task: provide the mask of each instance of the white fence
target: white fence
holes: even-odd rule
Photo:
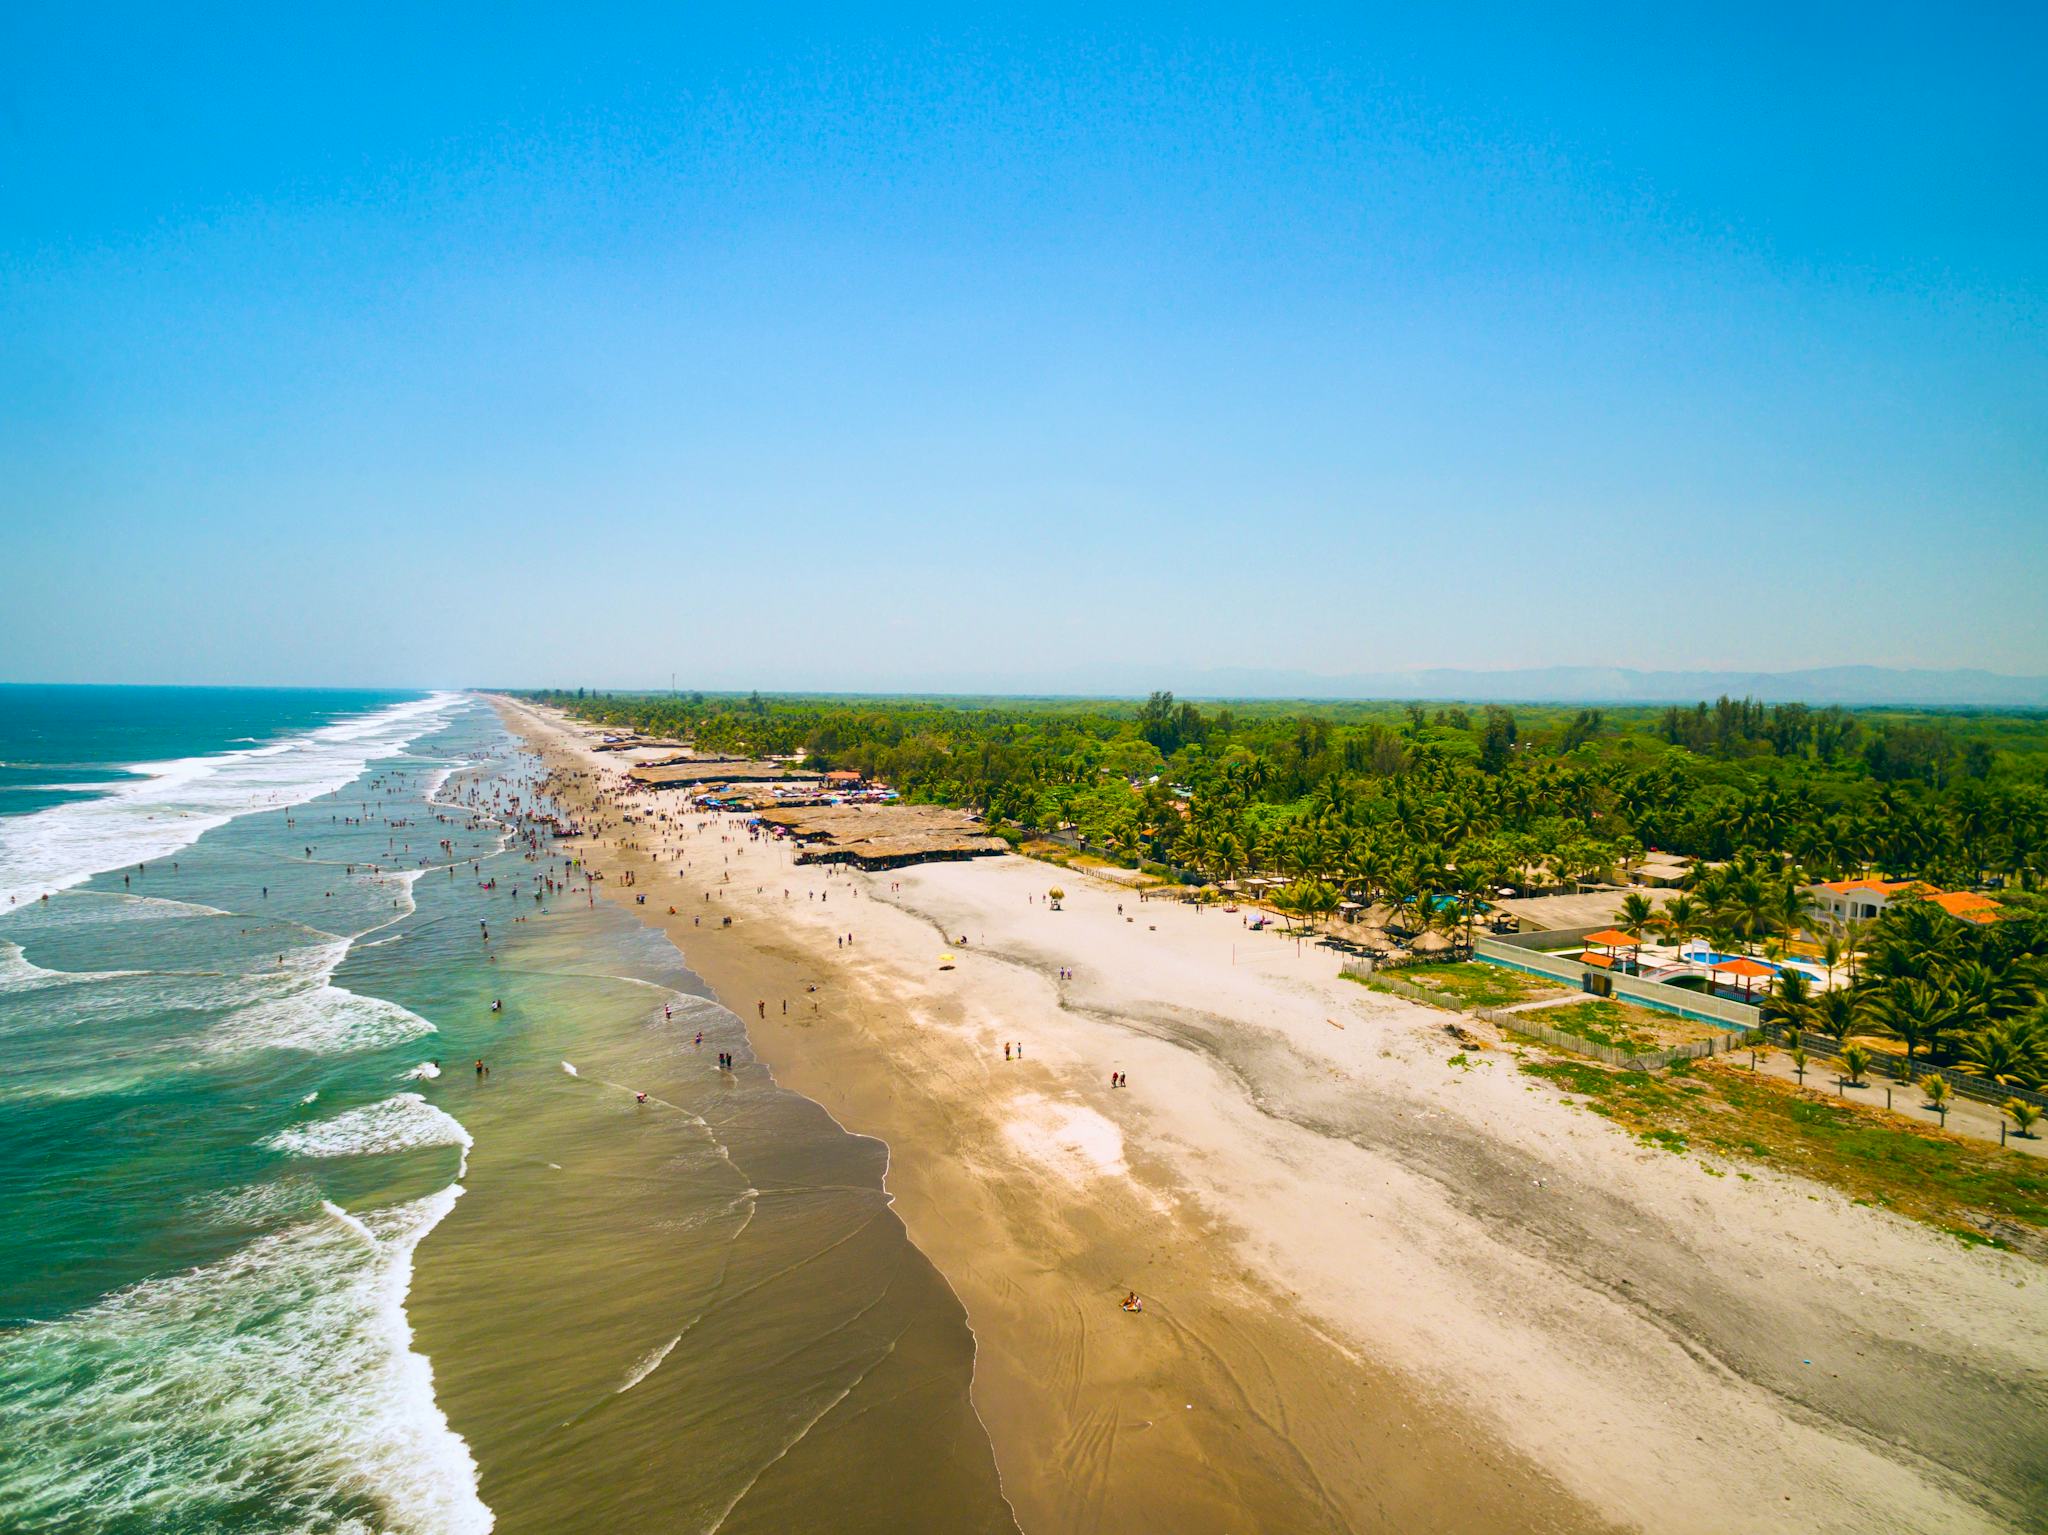
[[[1517,1012],[1489,1008],[1463,1009],[1450,997],[1401,981],[1391,974],[1377,974],[1366,966],[1348,963],[1342,967],[1342,973],[1361,979],[1371,978],[1376,986],[1393,994],[1438,1008],[1462,1012],[1555,1047],[1591,1057],[1613,1066],[1642,1071],[1657,1071],[1681,1059],[1696,1059],[1740,1048],[1742,1036],[1735,1033],[1680,1045],[1635,1052],[1607,1047],[1542,1023],[1542,1009]]]
[[[1558,980],[1580,990],[1585,976],[1597,974],[1610,980],[1613,996],[1726,1029],[1749,1031],[1758,1028],[1762,1022],[1758,1008],[1726,999],[1591,967],[1562,955],[1511,945],[1487,937],[1476,940],[1473,957],[1482,961]]]

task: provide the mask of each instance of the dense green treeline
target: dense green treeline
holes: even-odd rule
[[[1257,868],[1348,875],[1409,868],[1430,888],[1453,888],[1452,869],[1520,885],[1593,877],[1654,848],[1719,860],[1746,851],[1787,859],[1813,879],[1876,870],[1965,887],[1996,878],[2032,890],[2048,877],[2048,719],[2032,716],[1853,711],[1725,700],[1689,710],[1259,702],[1201,706],[1161,694],[1138,701],[550,693],[539,696],[595,722],[693,738],[703,749],[807,753],[887,780],[911,798],[968,805],[1022,826],[1075,828],[1093,846],[1222,874]]]
[[[1091,848],[1127,862],[1153,860],[1219,880],[1265,871],[1292,876],[1278,903],[1305,916],[1330,912],[1344,892],[1395,912],[1408,935],[1471,926],[1476,898],[1506,884],[1525,890],[1614,876],[1652,848],[1714,861],[1661,913],[1634,893],[1617,919],[1628,930],[1770,953],[1795,942],[1833,968],[1846,963],[1852,983],[1809,997],[1796,972],[1781,977],[1765,1005],[1784,1022],[1842,1039],[1860,1031],[1888,1034],[1914,1052],[2022,1087],[2048,1079],[2048,1020],[2039,1007],[2048,926],[2048,717],[1807,708],[1732,700],[1667,710],[1262,702],[1201,706],[1160,693],[1142,701],[545,693],[532,695],[599,724],[690,738],[704,751],[808,754],[820,767],[852,766],[916,799],[975,807],[1004,829],[1072,830]],[[1876,922],[1833,927],[1812,913],[1802,887],[1813,880],[1872,872],[1958,888],[1998,885],[2005,920],[1978,925],[1904,898]]]

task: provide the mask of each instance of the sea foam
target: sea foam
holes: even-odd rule
[[[438,1031],[434,1024],[398,1004],[381,998],[361,995],[331,983],[236,1010],[208,1033],[207,1046],[213,1050],[234,1052],[266,1048],[322,1054],[333,1054],[386,1047]]]
[[[216,1054],[270,1049],[329,1055],[383,1048],[438,1031],[434,1023],[387,999],[358,994],[330,979],[351,948],[351,940],[340,939],[285,952],[279,965],[249,974],[234,983],[242,993],[226,1003],[232,1008],[204,1037],[205,1048]]]
[[[338,789],[355,779],[370,761],[391,755],[469,706],[463,695],[442,692],[339,721],[272,743],[209,755],[132,765],[144,777],[100,798],[50,807],[22,816],[0,819],[0,908],[82,883],[97,873],[170,856],[213,828],[248,813],[296,805]]]
[[[391,1153],[433,1146],[454,1146],[460,1151],[462,1172],[474,1140],[460,1122],[416,1093],[407,1092],[312,1123],[287,1128],[268,1138],[263,1144],[277,1150],[313,1159]]]
[[[275,1234],[256,1239],[219,1262],[116,1292],[81,1312],[0,1336],[0,1512],[9,1528],[221,1529],[240,1526],[259,1508],[264,1529],[382,1531],[397,1535],[485,1535],[494,1519],[480,1498],[475,1461],[434,1400],[430,1361],[414,1351],[404,1307],[418,1242],[450,1211],[461,1190],[453,1185],[421,1200],[358,1216],[333,1208]]]

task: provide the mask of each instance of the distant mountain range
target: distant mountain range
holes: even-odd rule
[[[1386,699],[1637,704],[1692,703],[1725,695],[1777,702],[1854,705],[1911,705],[1949,707],[2048,708],[2048,677],[2003,675],[1979,669],[1942,670],[1844,666],[1780,672],[1656,671],[1594,667],[1551,667],[1493,671],[1440,668],[1413,671],[1330,676],[1290,670],[1237,668],[1210,670],[1189,675],[1180,691],[1195,697]]]

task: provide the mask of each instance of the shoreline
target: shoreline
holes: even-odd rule
[[[1110,909],[1132,893],[1073,870],[1057,876],[1082,898],[1056,918],[1031,901],[1054,873],[1015,857],[911,868],[881,877],[791,865],[781,844],[748,842],[736,819],[710,818],[709,832],[659,829],[672,858],[601,835],[583,847],[606,874],[635,873],[628,909],[671,934],[695,972],[742,1018],[777,1079],[891,1150],[886,1184],[911,1235],[961,1299],[978,1342],[972,1396],[1024,1529],[1398,1528],[1993,1529],[2009,1526],[1965,1491],[1974,1459],[2010,1454],[1995,1500],[2013,1520],[2039,1504],[2038,1452],[2013,1423],[2027,1408],[1933,1385],[1881,1403],[1882,1343],[1925,1328],[1991,1378],[2022,1379],[2048,1334],[2041,1306],[2010,1298],[2032,1267],[1992,1254],[1947,1252],[1929,1235],[1775,1175],[1701,1186],[1698,1166],[1640,1147],[1516,1079],[1504,1051],[1446,1072],[1441,1019],[1424,1008],[1337,984],[1272,937],[1228,944],[1228,918],[1149,908],[1142,927]],[[1927,1290],[1866,1309],[1796,1293],[1774,1322],[1736,1280],[1764,1249],[1811,1269],[1867,1263],[1857,1295],[1909,1278]],[[556,766],[609,782],[621,767],[586,749],[581,728],[493,696],[505,723]],[[1820,1389],[1764,1352],[1822,1351],[1853,1353]],[[1947,1424],[1933,1453],[1912,1450],[1890,1420],[1919,1410]],[[1760,1478],[1725,1473],[1764,1443],[1778,1463]],[[1147,1296],[1142,1320],[1116,1309],[1124,1287]],[[1935,1312],[1974,1308],[1983,1337]],[[1003,1039],[1025,1039],[1026,1060],[1003,1064]],[[1109,1095],[1108,1070],[1128,1071],[1134,1091]],[[823,946],[843,919],[857,944]]]
[[[642,852],[589,836],[572,845],[609,876],[597,888],[673,939],[689,966],[742,1021],[777,1082],[821,1105],[842,1127],[888,1146],[887,1189],[910,1235],[964,1304],[976,1346],[972,1401],[992,1440],[1004,1492],[1025,1531],[1333,1530],[1495,1527],[1578,1532],[1607,1526],[1534,1467],[1503,1454],[1470,1424],[1352,1354],[1343,1373],[1305,1363],[1337,1346],[1234,1261],[1211,1261],[1231,1246],[1222,1225],[1198,1211],[1159,1210],[1149,1186],[1172,1188],[1170,1169],[1143,1156],[1128,1164],[1146,1180],[1124,1195],[1086,1168],[1030,1162],[998,1121],[962,1114],[978,1063],[952,1056],[940,1074],[953,1098],[921,1092],[906,1058],[958,1043],[945,1023],[919,1030],[930,1050],[893,1045],[909,978],[887,960],[909,945],[956,964],[982,956],[947,952],[938,933],[862,891],[868,877],[806,866],[801,878],[827,901],[801,903],[805,933],[743,913],[752,889],[720,898],[718,881],[683,879]],[[538,743],[549,762],[592,773],[618,770],[556,725],[494,699],[512,731]],[[853,949],[825,948],[824,910],[837,905],[856,934]],[[1151,1283],[1162,1243],[1173,1242],[1173,1301]],[[740,827],[723,817],[691,842],[701,857]],[[1126,1317],[1116,1302],[1131,1287],[1147,1297],[1146,1317]],[[1060,1086],[1041,1073],[1024,1096],[1049,1103]],[[692,926],[692,917],[714,908],[735,926]],[[978,1066],[1001,1067],[1001,1043],[991,1024],[992,1048]],[[786,862],[777,865],[775,891],[798,885]],[[877,942],[883,917],[911,931]],[[1115,1192],[1125,1207],[1105,1216],[1093,1207]],[[1165,1216],[1178,1227],[1168,1236],[1140,1225]],[[766,874],[769,848],[741,842]],[[1296,1413],[1316,1420],[1311,1432],[1287,1424]],[[1006,1162],[1023,1172],[992,1183]],[[1073,1199],[1077,1172],[1090,1201]],[[1028,1055],[1014,1075],[1039,1071]],[[1377,1439],[1367,1455],[1353,1438]]]

